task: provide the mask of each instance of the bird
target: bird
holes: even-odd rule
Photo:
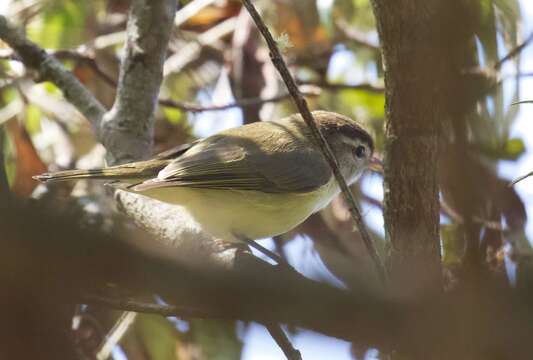
[[[208,234],[229,243],[244,241],[248,242],[285,233],[300,224],[312,214],[321,210],[339,193],[340,189],[332,170],[310,130],[300,114],[294,114],[278,120],[257,122],[225,130],[190,144],[160,154],[151,159],[98,169],[84,170],[69,170],[37,175],[35,179],[45,183],[81,179],[101,179],[112,180],[121,189],[172,204],[182,205]],[[360,123],[344,115],[326,111],[313,111],[312,115],[319,129],[329,144],[337,160],[341,172],[348,185],[352,185],[373,162],[374,143],[371,135]]]

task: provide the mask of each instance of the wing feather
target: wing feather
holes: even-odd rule
[[[313,147],[310,147],[305,139],[296,137],[290,132],[276,124],[263,122],[246,126],[251,127],[244,138],[239,132],[230,130],[205,139],[197,143],[181,156],[167,165],[155,179],[137,185],[132,189],[140,191],[161,187],[183,186],[214,189],[252,190],[270,193],[309,192],[327,183],[331,175],[331,171],[321,153]],[[254,127],[268,127],[263,131],[254,131]],[[260,135],[265,133],[275,137],[270,139]]]

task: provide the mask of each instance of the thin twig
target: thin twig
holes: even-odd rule
[[[99,350],[96,355],[96,360],[107,360],[110,356],[112,351],[116,344],[118,344],[129,328],[135,320],[137,313],[133,312],[123,312],[112,328],[110,329],[103,342],[99,347]]]
[[[92,304],[104,305],[118,310],[122,310],[132,312],[156,314],[166,317],[173,316],[184,318],[217,318],[216,314],[211,312],[202,310],[175,306],[176,305],[169,305],[149,303],[134,299],[115,298],[94,294],[82,296],[83,303]]]
[[[87,66],[93,70],[106,84],[114,88],[117,84],[113,77],[108,74],[103,70],[101,68],[93,55],[86,54],[82,52],[74,50],[57,50],[49,52],[49,53],[59,59],[66,59],[75,60]]]
[[[509,53],[502,58],[494,65],[494,70],[498,70],[502,67],[505,62],[515,57],[516,56],[533,41],[533,33],[531,33],[523,42],[514,48],[509,51]]]
[[[286,335],[283,330],[279,325],[272,323],[266,323],[265,325],[269,333],[281,349],[285,355],[288,360],[302,360],[302,357],[299,351],[293,347],[290,341]]]
[[[301,85],[306,85],[315,86],[319,88],[324,89],[336,91],[341,90],[358,90],[381,94],[384,93],[385,89],[383,85],[375,83],[365,82],[357,84],[335,83],[324,81],[303,81],[297,80],[297,83]]]
[[[364,223],[359,209],[356,204],[352,194],[347,185],[339,168],[337,160],[325,138],[320,132],[308,107],[305,99],[299,90],[283,59],[275,41],[266,25],[250,0],[243,0],[243,4],[247,9],[259,30],[265,39],[270,51],[271,58],[293,98],[294,102],[311,132],[321,149],[333,172],[346,201],[351,215],[359,230],[360,234],[375,265],[377,272],[384,283],[386,276],[385,269]]]
[[[531,172],[527,174],[519,177],[512,181],[509,185],[509,186],[513,186],[519,182],[529,177],[533,176],[533,172]]]
[[[238,107],[242,108],[254,106],[267,103],[278,102],[285,100],[291,97],[290,93],[283,93],[267,98],[261,98],[259,97],[239,99],[231,103],[220,105],[214,105],[204,106],[197,104],[188,102],[172,100],[173,99],[159,99],[159,104],[163,106],[175,108],[182,110],[182,111],[195,112],[218,111]],[[301,92],[307,96],[319,96],[321,92],[319,88],[308,86],[302,86]]]
[[[510,104],[512,105],[529,104],[532,104],[533,102],[533,100],[520,100],[522,101],[517,101]]]
[[[61,63],[55,58],[29,40],[4,17],[0,15],[0,38],[16,51],[25,65],[33,69],[37,70],[42,79],[49,80],[57,86],[63,93],[66,99],[78,109],[89,121],[98,136],[100,135],[100,123],[106,111],[104,107],[76,77],[72,73],[65,69]]]
[[[60,60],[66,59],[70,60],[74,60],[85,65],[89,67],[108,85],[114,88],[116,87],[117,83],[113,78],[100,68],[94,56],[87,54],[80,50],[68,50],[64,49],[60,50],[44,50],[47,54],[56,58]],[[12,49],[0,49],[0,59],[4,60],[23,61]]]
[[[351,27],[346,21],[339,19],[340,20],[334,21],[334,25],[341,34],[343,38],[352,42],[359,46],[366,48],[374,52],[379,52],[379,45],[369,40],[367,36],[363,33]]]

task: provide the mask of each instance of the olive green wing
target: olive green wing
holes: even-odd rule
[[[274,150],[258,139],[254,139],[217,135],[206,139],[196,145],[180,157],[167,165],[164,169],[160,171],[157,178],[145,182],[134,187],[135,192],[161,187],[186,186],[199,188],[243,190],[252,190],[270,193],[309,192],[327,183],[331,175],[331,171],[320,152],[292,141],[290,146],[285,146],[283,137],[276,139],[276,146]]]

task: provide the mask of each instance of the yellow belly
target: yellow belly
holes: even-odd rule
[[[153,189],[140,193],[142,194],[172,204],[178,204],[186,208],[195,219],[205,230],[215,237],[229,241],[238,241],[238,236],[243,236],[249,239],[256,239],[274,236],[287,232],[305,220],[308,216],[326,206],[333,197],[339,192],[335,181],[330,182],[314,192],[303,193],[270,194],[253,191],[221,190],[190,188],[182,187]]]

